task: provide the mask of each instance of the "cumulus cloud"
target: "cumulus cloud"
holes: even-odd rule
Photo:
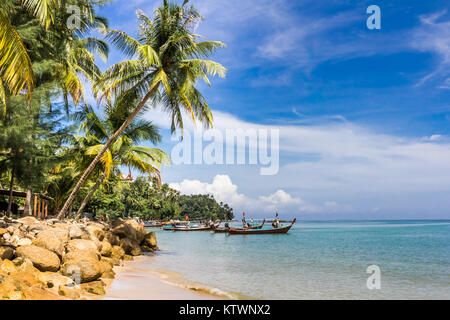
[[[217,201],[229,204],[235,211],[235,213],[245,212],[249,212],[259,216],[263,213],[270,214],[276,211],[282,211],[292,214],[296,214],[305,212],[309,213],[322,212],[325,208],[330,209],[339,205],[335,202],[326,201],[323,206],[316,206],[309,203],[298,197],[293,196],[282,189],[278,189],[273,193],[266,196],[261,196],[254,198],[238,192],[238,186],[234,184],[228,175],[216,175],[211,183],[185,179],[181,182],[168,184],[175,189],[186,195],[197,194],[209,194],[214,196]]]
[[[280,167],[278,175],[267,177],[259,176],[258,167],[247,166],[201,166],[201,170],[191,166],[174,167],[171,171],[169,181],[177,182],[189,172],[191,178],[173,185],[184,193],[211,193],[220,201],[228,202],[240,211],[250,207],[265,213],[272,212],[276,209],[297,214],[309,213],[316,214],[327,213],[358,214],[362,217],[380,217],[392,214],[405,214],[405,216],[438,217],[448,216],[450,185],[450,145],[446,136],[435,134],[423,139],[376,133],[352,122],[315,123],[308,125],[264,125],[248,122],[226,113],[215,112],[215,129],[222,130],[239,128],[280,129]],[[215,176],[221,171],[223,175]]]

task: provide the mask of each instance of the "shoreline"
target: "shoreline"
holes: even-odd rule
[[[197,284],[187,285],[183,284],[170,275],[157,272],[145,268],[145,264],[151,264],[155,256],[145,255],[136,257],[133,261],[125,261],[123,265],[114,267],[114,271],[116,274],[115,279],[107,286],[105,295],[100,298],[102,300],[221,300],[230,299],[230,297],[226,297],[226,293],[216,292],[212,289]]]

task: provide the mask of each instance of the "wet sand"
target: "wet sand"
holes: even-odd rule
[[[216,300],[221,298],[211,294],[196,291],[182,287],[168,281],[164,280],[161,276],[143,268],[146,263],[151,263],[153,257],[145,256],[136,257],[134,261],[125,262],[124,266],[113,268],[117,275],[107,290],[103,299],[110,300],[200,300]]]

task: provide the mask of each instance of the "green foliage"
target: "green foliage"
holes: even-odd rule
[[[199,218],[204,219],[233,219],[233,210],[227,205],[217,203],[213,196],[206,195],[181,196],[179,192],[171,188],[166,184],[160,185],[158,180],[155,178],[138,177],[134,182],[123,182],[119,180],[112,181],[99,188],[92,198],[86,209],[87,212],[92,212],[99,216],[105,215],[111,219],[118,217],[131,217],[138,216],[144,220],[153,219],[162,220],[179,219],[183,219],[187,213],[191,219]]]

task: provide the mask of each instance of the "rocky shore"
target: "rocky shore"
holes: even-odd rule
[[[152,252],[158,249],[155,234],[147,230],[133,220],[125,220],[119,219],[109,223],[97,222],[86,220],[79,221],[50,219],[42,221],[30,216],[18,219],[0,218],[0,299],[29,299],[33,300],[86,299],[96,299],[105,294],[105,290],[111,283],[115,276],[113,267],[123,265],[123,261],[132,260],[134,256],[138,256],[146,252]]]

